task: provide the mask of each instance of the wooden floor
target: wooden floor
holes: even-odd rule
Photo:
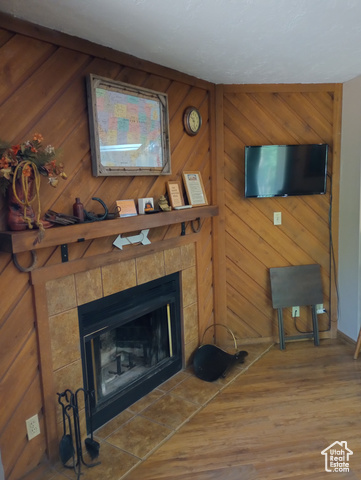
[[[111,480],[282,480],[361,479],[361,359],[353,360],[354,347],[337,340],[321,340],[321,346],[315,347],[312,341],[286,343],[286,351],[280,351],[276,345],[240,374],[153,453],[127,474],[121,473],[119,468],[112,470]],[[350,457],[350,473],[326,473],[325,468],[325,458],[320,452],[336,441],[347,442],[347,447],[354,452]],[[31,476],[31,480],[61,480],[74,477],[74,472],[51,472],[45,475]],[[84,480],[97,480],[99,471],[95,468],[85,471]]]
[[[324,340],[319,347],[314,347],[312,342],[287,343],[285,352],[274,347],[254,365],[224,390],[164,445],[138,467],[126,476],[126,480],[228,480],[309,479],[361,479],[361,361],[353,359],[353,347],[337,341]],[[350,456],[350,473],[325,473],[325,458],[320,452],[336,441],[345,441],[354,454]]]

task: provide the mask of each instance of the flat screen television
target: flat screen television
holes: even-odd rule
[[[245,146],[245,198],[301,195],[326,194],[328,144],[310,144],[308,145],[279,145]]]

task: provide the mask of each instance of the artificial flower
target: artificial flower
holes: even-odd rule
[[[35,133],[32,140],[28,140],[19,144],[11,145],[0,140],[0,192],[5,193],[10,184],[14,181],[14,175],[16,178],[25,177],[30,177],[33,173],[35,168],[42,175],[49,177],[49,182],[51,186],[56,187],[58,183],[58,176],[64,179],[68,178],[64,172],[64,167],[63,163],[56,161],[57,153],[54,147],[50,145],[43,147],[43,136],[39,133]]]

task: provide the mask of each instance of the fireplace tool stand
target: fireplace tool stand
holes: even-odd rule
[[[62,406],[63,416],[63,422],[64,434],[61,440],[59,448],[60,457],[64,467],[74,469],[78,480],[81,475],[81,468],[82,464],[88,468],[95,467],[102,462],[89,463],[85,462],[83,455],[80,424],[79,417],[79,408],[78,397],[80,392],[83,392],[85,404],[87,401],[90,408],[90,398],[91,392],[87,392],[83,388],[79,388],[75,393],[68,389],[61,393],[57,393],[58,397],[58,403]],[[93,433],[91,430],[91,437],[85,440],[86,447],[92,459],[96,458],[99,453],[99,443],[93,440]],[[72,465],[65,464],[72,458]],[[72,419],[70,414],[68,412],[72,412]],[[92,431],[92,422],[90,419],[91,427]],[[75,449],[74,446],[74,439],[75,441]],[[90,409],[90,416],[92,415]]]

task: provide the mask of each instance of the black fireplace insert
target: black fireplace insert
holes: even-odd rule
[[[83,305],[78,308],[84,387],[92,393],[90,406],[93,417],[93,428],[98,428],[176,373],[182,368],[182,353],[181,330],[179,273],[175,273]],[[87,411],[87,422],[89,431],[89,411]]]

